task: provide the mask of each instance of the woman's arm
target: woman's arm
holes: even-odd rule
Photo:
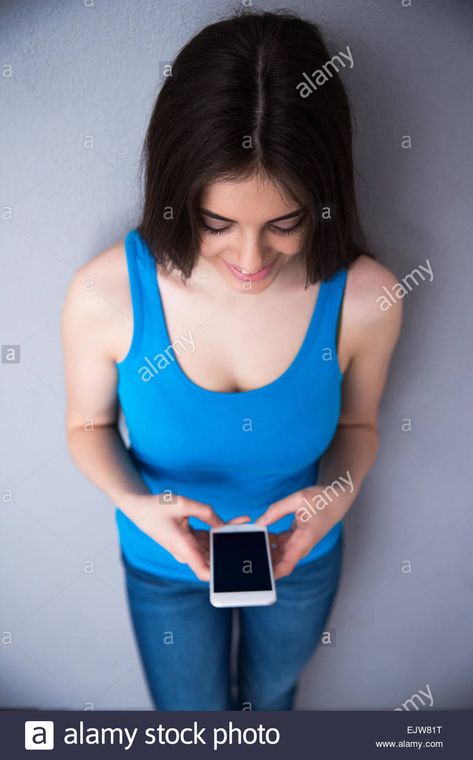
[[[365,476],[374,464],[378,447],[378,412],[391,358],[400,333],[402,315],[401,300],[386,311],[381,311],[375,298],[383,293],[382,286],[391,287],[396,281],[392,273],[377,264],[366,286],[352,299],[351,314],[354,325],[350,332],[352,344],[352,356],[345,374],[342,392],[342,408],[336,435],[320,463],[319,484],[329,484],[348,471],[353,485],[353,499],[357,495]],[[358,280],[361,273],[357,273]]]
[[[70,453],[82,473],[112,499],[133,520],[139,519],[139,513],[130,496],[149,494],[149,490],[135,468],[118,431],[118,405],[116,391],[117,377],[115,363],[111,351],[113,329],[121,323],[112,313],[114,304],[94,288],[89,290],[84,287],[93,275],[92,261],[77,271],[68,288],[62,314],[62,337],[67,401],[66,432]]]
[[[344,376],[341,414],[335,436],[320,462],[318,484],[292,494],[286,498],[272,504],[258,520],[258,524],[269,525],[289,513],[294,513],[296,519],[292,530],[279,534],[278,547],[274,554],[275,578],[290,574],[299,560],[308,553],[347,512],[359,492],[362,482],[374,463],[378,447],[377,423],[379,406],[390,362],[400,331],[402,315],[401,302],[394,304],[386,311],[381,311],[376,298],[383,294],[382,286],[392,287],[396,280],[391,272],[379,264],[364,257],[353,265],[349,293],[347,284],[344,311],[344,340],[350,347],[350,360]]]
[[[67,415],[66,428],[68,444],[72,456],[82,473],[107,495],[137,526],[165,548],[180,562],[187,563],[201,580],[209,580],[209,572],[206,561],[206,549],[201,532],[193,531],[188,524],[188,516],[194,516],[215,527],[224,524],[210,506],[177,495],[174,504],[162,504],[158,495],[151,494],[135,467],[118,431],[117,373],[113,348],[117,343],[117,331],[123,330],[130,334],[130,320],[116,284],[111,285],[103,276],[99,287],[93,272],[104,253],[77,271],[69,287],[62,312],[62,335],[67,393]],[[86,290],[83,283],[92,281],[95,287]],[[112,259],[108,266],[116,266]],[[105,269],[103,259],[99,266]]]

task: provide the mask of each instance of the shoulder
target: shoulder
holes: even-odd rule
[[[379,262],[363,254],[358,257],[351,265],[348,270],[345,295],[345,305],[363,320],[376,321],[383,312],[380,302],[386,295],[386,291],[391,294],[393,287],[397,284],[397,279],[393,272]],[[394,299],[390,302],[395,305]],[[396,301],[399,305],[402,301]]]
[[[346,283],[343,309],[346,323],[356,342],[362,341],[368,343],[374,337],[383,337],[395,341],[400,329],[402,317],[402,300],[392,297],[388,298],[397,282],[397,278],[394,273],[381,263],[363,254],[358,257],[349,267]]]
[[[120,241],[96,255],[77,269],[70,281],[66,296],[66,303],[70,304],[78,299],[81,309],[98,315],[101,311],[108,312],[107,305],[115,305],[118,309],[125,302],[129,296],[128,273],[124,245],[124,241]]]
[[[101,294],[105,297],[115,298],[120,296],[123,290],[127,290],[128,280],[126,259],[123,239],[99,253],[78,268],[71,279],[68,288],[68,295],[77,296],[85,292]]]
[[[69,328],[79,335],[86,331],[93,330],[97,340],[114,332],[121,323],[130,321],[132,314],[127,265],[124,244],[122,240],[100,252],[77,269],[69,283],[62,311],[62,322],[65,329]]]

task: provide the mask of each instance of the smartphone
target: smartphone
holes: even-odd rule
[[[276,591],[272,567],[268,531],[266,527],[252,524],[236,524],[210,529],[210,603],[216,607],[231,607],[255,605],[270,605],[276,601]]]

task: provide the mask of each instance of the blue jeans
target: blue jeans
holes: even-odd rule
[[[343,534],[335,547],[320,558],[298,567],[289,575],[276,581],[277,601],[274,605],[234,608],[215,608],[210,604],[208,583],[185,582],[152,575],[130,565],[121,552],[125,574],[129,608],[139,651],[150,694],[156,710],[292,710],[299,675],[316,648],[328,617],[337,589],[342,566]],[[231,678],[232,624],[233,614],[237,614],[239,632],[236,662],[236,683],[232,686]]]

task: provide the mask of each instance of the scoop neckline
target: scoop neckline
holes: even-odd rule
[[[241,391],[216,391],[205,388],[197,384],[185,373],[177,359],[173,358],[177,375],[183,383],[199,393],[209,396],[227,398],[248,398],[252,396],[263,395],[273,391],[286,384],[297,371],[302,364],[309,351],[325,298],[327,282],[320,280],[319,289],[308,326],[303,340],[296,355],[285,371],[271,382],[259,387]],[[157,298],[159,306],[160,318],[167,345],[173,347],[168,328],[160,290],[158,266],[145,241],[139,236],[144,245],[149,261],[149,271],[153,284],[152,292]]]

